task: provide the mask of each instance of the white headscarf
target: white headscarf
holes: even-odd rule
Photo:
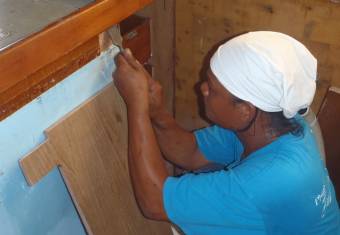
[[[274,112],[283,111],[285,118],[293,118],[299,110],[310,106],[316,90],[317,60],[302,43],[287,35],[281,33],[266,31],[259,31],[244,34],[234,38],[219,47],[211,59],[210,64],[213,73],[224,87],[235,96],[241,99],[249,102],[260,109],[267,112]]]

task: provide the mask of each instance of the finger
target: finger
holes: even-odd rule
[[[159,81],[151,76],[150,75],[145,69],[145,73],[149,76],[147,76],[148,78],[148,82],[151,86],[152,85],[159,83]]]
[[[131,67],[127,62],[123,56],[119,54],[115,57],[116,69],[113,71],[112,76],[116,81],[116,79],[118,76],[122,71],[126,71],[127,69]]]
[[[113,70],[112,77],[115,84],[116,84],[116,81],[119,75],[119,73],[117,69],[114,71]]]
[[[129,63],[128,63],[123,55],[119,53],[120,54],[116,55],[115,60],[117,68],[118,67],[124,66],[125,65],[129,66]]]
[[[142,72],[147,76],[148,80],[152,79],[150,75],[146,70],[142,64],[134,57],[130,49],[128,48],[126,48],[123,53],[128,63],[136,69],[136,70],[140,70]]]
[[[152,76],[148,76],[147,82],[148,80],[148,86],[151,91],[154,89],[155,83],[156,81],[152,78],[150,77]]]
[[[122,53],[122,54],[126,60],[133,68],[138,69],[140,68],[140,64],[133,55],[130,49],[128,48],[126,48]]]
[[[157,93],[160,89],[161,91],[162,87],[160,83],[158,83],[160,82],[151,78],[148,82],[149,88],[149,92],[151,93],[155,93],[155,92]]]
[[[130,65],[137,70],[139,70],[143,72],[148,78],[149,79],[150,79],[150,75],[146,70],[144,66],[134,57],[130,49],[128,48],[126,48],[123,52],[123,54]]]

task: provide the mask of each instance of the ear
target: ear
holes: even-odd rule
[[[240,129],[242,129],[249,125],[253,120],[255,118],[256,112],[256,107],[250,103],[248,102],[239,102],[241,103],[237,103],[236,108],[240,118]]]

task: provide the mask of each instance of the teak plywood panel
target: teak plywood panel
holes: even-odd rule
[[[221,41],[247,31],[266,30],[279,31],[290,35],[305,43],[312,52],[318,59],[319,80],[317,93],[312,108],[317,113],[329,85],[339,86],[340,82],[340,22],[340,5],[330,1],[312,0],[308,1],[302,0],[288,0],[284,1],[272,0],[213,0],[209,1],[199,0],[182,0],[177,2],[176,7],[176,95],[175,103],[177,119],[181,124],[189,129],[200,127],[207,124],[198,116],[198,107],[194,87],[200,77],[200,71],[206,55],[212,47]]]
[[[21,166],[27,179],[30,184],[35,184],[54,167],[58,166],[89,234],[99,235],[118,234],[144,234],[149,235],[170,234],[170,225],[145,219],[139,211],[134,198],[128,172],[127,155],[127,126],[125,105],[114,87],[110,85],[94,98],[73,112],[63,120],[46,131],[48,140],[26,157],[20,161]]]

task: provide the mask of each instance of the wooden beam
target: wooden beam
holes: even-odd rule
[[[317,117],[318,117],[319,123],[322,133],[324,144],[326,156],[326,164],[330,177],[333,182],[335,189],[338,201],[340,201],[340,147],[339,143],[340,135],[340,88],[331,87],[328,91],[322,105]]]
[[[0,95],[26,78],[30,75],[61,57],[67,54],[76,48],[113,25],[119,22],[152,1],[153,0],[102,0],[96,2],[49,26],[42,31],[12,46],[0,53]],[[0,105],[7,101],[2,99]]]
[[[175,10],[176,0],[155,0],[148,7],[137,13],[138,15],[151,18],[151,46],[152,54],[151,63],[153,67],[153,77],[159,81],[160,81],[164,91],[165,101],[167,109],[172,113],[174,113],[174,99],[175,95],[174,88],[175,66]]]
[[[152,58],[151,56],[152,74],[153,78],[159,81],[163,88],[164,99],[167,110],[174,115],[174,101],[175,93],[174,95],[175,59],[175,8],[176,0],[154,0],[153,3],[141,11],[135,13],[140,16],[151,18],[151,44]],[[167,163],[168,172],[172,174],[174,173],[174,169],[173,164]]]

